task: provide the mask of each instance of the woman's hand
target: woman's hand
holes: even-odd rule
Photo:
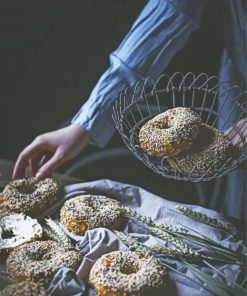
[[[51,132],[43,134],[39,136],[28,146],[21,152],[15,164],[12,177],[15,179],[23,176],[23,172],[26,165],[28,164],[31,171],[33,175],[35,175],[37,179],[41,179],[49,175],[57,168],[62,164],[69,160],[73,158],[80,153],[89,141],[90,137],[89,133],[84,130],[78,126],[72,124],[70,126]]]
[[[247,142],[247,118],[244,118],[237,122],[238,123],[224,132],[231,141],[233,145],[241,149]]]

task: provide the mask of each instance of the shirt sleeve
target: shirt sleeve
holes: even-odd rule
[[[72,124],[78,125],[90,133],[93,141],[100,147],[104,147],[110,139],[115,129],[112,117],[112,107],[115,100],[118,99],[120,93],[128,86],[133,86],[138,80],[144,80],[148,77],[157,78],[162,73],[174,56],[186,43],[191,33],[200,27],[200,22],[201,16],[208,1],[206,0],[159,0],[150,0],[145,7],[120,45],[114,52],[110,54],[110,68],[103,74],[94,88],[89,98],[72,120]]]

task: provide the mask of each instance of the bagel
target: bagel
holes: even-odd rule
[[[199,130],[199,124],[201,123],[201,119],[199,115],[195,112],[188,108],[182,107],[178,107],[176,108],[170,109],[156,116],[150,120],[142,126],[139,132],[139,140],[140,146],[143,150],[145,152],[153,156],[168,157],[176,155],[183,151],[185,151],[190,148],[193,142],[196,138],[198,134]]]
[[[120,230],[124,226],[125,220],[121,213],[120,208],[120,204],[118,201],[99,195],[80,195],[82,196],[77,196],[66,201],[61,209],[60,214],[60,220],[65,227],[70,231],[78,235],[83,235],[89,229],[93,229],[99,227],[105,227],[111,229]]]
[[[156,292],[161,288],[165,287],[167,280],[167,272],[156,258],[149,256],[145,256],[136,252],[129,252],[115,251],[104,255],[96,261],[90,272],[89,279],[90,284],[91,284],[100,296],[139,296],[148,294],[149,295],[157,295]]]
[[[42,284],[38,284],[33,282],[27,281],[23,281],[23,282],[12,284],[7,286],[1,291],[0,292],[0,296],[48,296],[51,295],[47,293],[45,288]]]
[[[3,207],[7,212],[24,213],[28,215],[33,216],[40,214],[40,212],[47,210],[57,199],[59,190],[57,182],[52,178],[46,178],[42,180],[38,181],[34,178],[30,178],[28,179],[20,179],[12,181],[7,185],[5,187],[0,197],[0,207]]]
[[[18,247],[11,252],[7,259],[6,264],[7,269],[11,277],[17,282],[28,280],[35,282],[41,282],[47,285],[59,268],[63,267],[67,267],[75,270],[80,262],[80,257],[79,253],[74,250],[70,250],[66,249],[56,242],[50,240],[48,241],[37,241],[28,243],[24,245]]]
[[[216,129],[212,127],[205,124],[201,124],[197,140],[191,147],[190,149],[182,153],[177,156],[172,158],[168,158],[167,161],[170,166],[172,170],[178,170],[179,172],[187,174],[190,173],[194,176],[211,176],[218,172],[222,167],[224,165],[230,165],[227,162],[230,157],[235,157],[237,152],[231,143],[231,142],[223,133]]]

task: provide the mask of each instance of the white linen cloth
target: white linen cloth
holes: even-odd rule
[[[87,193],[96,194],[102,194],[115,199],[119,200],[121,204],[130,208],[143,215],[151,217],[157,224],[164,223],[175,225],[179,227],[185,226],[191,229],[191,234],[201,234],[222,245],[232,250],[237,250],[241,253],[247,255],[247,250],[243,242],[235,239],[234,236],[218,229],[193,220],[177,212],[175,208],[176,203],[159,197],[139,187],[108,180],[101,180],[96,181],[65,186],[65,200],[78,195]],[[91,288],[85,293],[84,287],[80,280],[87,281],[90,270],[95,261],[103,254],[116,250],[128,250],[124,243],[110,230],[102,228],[87,231],[84,236],[76,236],[71,233],[66,231],[71,238],[76,241],[76,247],[82,255],[83,259],[75,275],[68,269],[61,269],[55,276],[50,287],[53,296],[57,295],[66,296],[95,295]],[[181,272],[192,278],[192,281],[175,272],[169,271],[169,276],[172,284],[169,285],[169,295],[187,296],[212,295],[203,286],[179,260],[165,258],[166,262],[173,265]],[[148,234],[146,228],[140,223],[133,219],[129,219],[125,231],[126,234],[131,234],[145,245],[150,246],[160,244],[166,245],[167,243],[153,236]],[[235,282],[241,273],[240,267],[236,264],[231,265],[229,264],[218,265],[214,266],[225,275],[228,284]],[[228,223],[223,216],[212,210],[209,210],[198,206],[186,205],[189,208],[200,212],[217,219],[223,223]],[[222,281],[222,277],[213,270],[206,267],[199,266],[200,269],[208,273]],[[192,248],[200,252],[211,254],[209,251],[197,245]]]

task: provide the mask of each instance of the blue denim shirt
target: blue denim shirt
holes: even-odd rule
[[[114,124],[112,118],[112,105],[122,91],[128,86],[132,86],[139,80],[143,80],[150,76],[155,79],[162,73],[179,50],[185,45],[193,31],[199,29],[201,17],[208,2],[207,0],[150,0],[145,7],[120,45],[114,52],[110,54],[110,67],[101,77],[92,92],[88,100],[74,117],[72,123],[80,126],[90,133],[93,141],[100,147],[104,147],[111,137],[114,131]],[[246,13],[241,0],[224,0],[224,46],[222,54],[219,76],[220,81],[229,81],[231,85],[237,84],[246,89],[246,71],[247,67],[246,50],[246,30],[247,26]],[[243,208],[242,204],[246,194],[244,187],[246,175],[242,172],[236,170],[227,176],[230,180],[227,186],[225,200],[225,211],[228,215],[239,217],[240,213]],[[218,197],[211,200],[211,206],[215,208],[220,199]],[[228,107],[223,109],[228,113],[232,107],[230,101]],[[232,115],[237,117],[237,113]]]
[[[76,124],[83,128],[90,133],[93,141],[100,147],[104,147],[111,137],[114,131],[114,126],[111,115],[113,102],[118,98],[120,93],[128,86],[134,85],[139,80],[143,80],[147,77],[151,76],[155,79],[165,70],[167,66],[179,50],[185,45],[193,31],[199,29],[201,16],[207,4],[208,0],[150,0],[145,7],[120,45],[114,52],[110,54],[110,68],[103,74],[94,88],[88,100],[81,108],[72,120],[72,123]],[[246,72],[245,33],[246,23],[246,15],[241,4],[241,0],[225,0],[226,11],[227,9],[225,24],[229,42],[225,46],[222,58],[222,67],[220,73],[220,79],[233,80],[229,72],[235,71],[244,79]]]
[[[87,102],[81,108],[71,122],[76,124],[90,132],[92,140],[100,147],[104,147],[111,137],[114,131],[114,126],[111,115],[113,102],[118,98],[120,93],[128,86],[133,85],[139,80],[144,79],[149,76],[156,78],[161,74],[178,51],[185,45],[191,33],[199,27],[201,17],[208,0],[176,0],[170,1],[160,0],[150,0],[144,8],[127,35],[119,46],[114,52],[110,54],[110,68],[103,74],[94,88]]]

